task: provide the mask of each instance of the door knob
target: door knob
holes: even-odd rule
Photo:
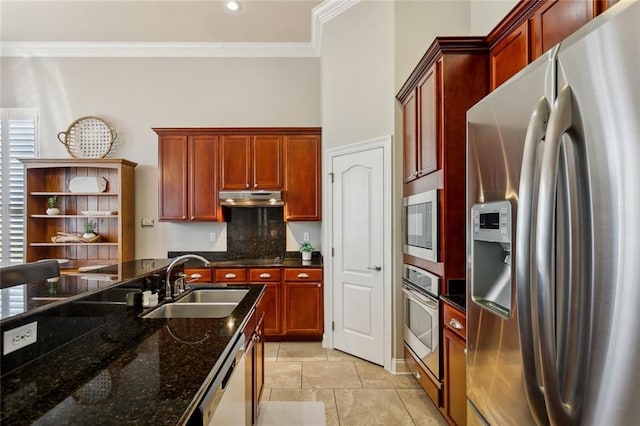
[[[380,265],[376,265],[372,267],[368,267],[366,268],[370,270],[381,271],[382,269],[382,267]]]

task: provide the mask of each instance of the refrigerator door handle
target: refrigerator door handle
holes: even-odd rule
[[[538,342],[534,342],[535,337],[534,328],[536,311],[533,307],[536,301],[532,294],[534,292],[535,278],[531,271],[532,229],[535,214],[537,201],[534,191],[536,175],[536,159],[538,148],[544,139],[549,115],[549,103],[546,97],[542,97],[536,105],[530,119],[525,138],[518,197],[515,261],[516,276],[518,323],[524,383],[529,406],[538,424],[548,423],[543,390],[538,378],[537,367],[540,363],[536,356],[538,346]]]
[[[577,152],[584,151],[584,143],[574,128],[580,120],[570,87],[566,84],[560,91],[549,119],[543,154],[539,188],[535,246],[536,256],[536,279],[542,373],[545,401],[551,424],[578,424],[581,416],[584,384],[583,380],[587,373],[588,353],[588,337],[590,311],[585,291],[575,300],[562,299],[562,306],[557,306],[560,317],[565,317],[565,309],[571,309],[564,304],[574,303],[577,314],[571,316],[585,323],[578,325],[579,337],[573,342],[577,347],[570,348],[575,355],[575,363],[571,365],[559,365],[556,341],[556,296],[557,288],[554,258],[555,252],[555,233],[556,205],[560,156],[563,135],[568,134],[571,138]],[[589,220],[589,211],[581,199],[578,214],[580,231],[590,234],[587,224]],[[588,185],[588,181],[585,177],[586,170],[578,161],[577,168],[583,175],[582,187],[578,188],[578,197],[585,198],[584,185]],[[567,372],[575,379],[567,383],[561,381]],[[583,257],[586,253],[580,248],[576,248]]]

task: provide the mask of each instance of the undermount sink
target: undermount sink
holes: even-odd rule
[[[173,302],[160,306],[149,313],[143,316],[143,318],[223,318],[231,314],[236,307],[249,291],[248,289],[228,289],[196,289]]]
[[[171,303],[163,305],[147,314],[142,317],[150,319],[159,318],[224,318],[231,314],[238,304],[236,301],[229,303]]]
[[[239,303],[245,296],[249,290],[245,289],[196,289],[177,300],[176,303]]]

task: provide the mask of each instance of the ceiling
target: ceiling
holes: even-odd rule
[[[267,43],[310,42],[312,38],[312,9],[323,2],[316,0],[244,0],[242,11],[234,13],[225,9],[222,1],[143,0],[139,1],[108,0],[88,1],[58,1],[54,0],[36,1],[0,0],[0,33],[2,42],[180,42]],[[325,3],[336,3],[331,0]]]

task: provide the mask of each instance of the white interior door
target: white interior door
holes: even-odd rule
[[[332,220],[333,272],[332,281],[334,333],[333,340],[335,348],[383,366],[385,353],[384,346],[384,286],[385,278],[384,264],[385,230],[384,217],[385,213],[384,150],[381,145],[353,152],[332,156],[331,161],[331,170],[333,174],[332,195]]]

